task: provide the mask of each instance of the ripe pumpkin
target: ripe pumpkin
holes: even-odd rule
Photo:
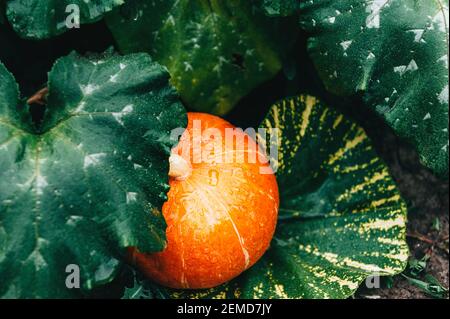
[[[135,250],[131,251],[132,262],[151,279],[167,287],[186,289],[195,289],[215,287],[234,278],[257,262],[268,248],[276,227],[279,203],[278,187],[275,176],[267,163],[250,160],[249,154],[255,153],[262,154],[255,141],[242,131],[233,131],[236,135],[232,143],[226,143],[226,129],[235,129],[233,125],[218,117],[200,113],[188,113],[188,126],[177,147],[173,149],[170,161],[170,189],[167,202],[163,205],[163,213],[168,226],[166,233],[168,244],[163,253],[143,254]],[[211,129],[223,136],[206,134]],[[200,149],[204,155],[199,162],[198,157]],[[265,169],[266,173],[262,174],[260,169]],[[225,155],[230,156],[227,160],[223,159]],[[238,143],[239,137],[244,143]]]

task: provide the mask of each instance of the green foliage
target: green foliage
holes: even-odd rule
[[[171,297],[167,293],[166,289],[160,287],[142,278],[142,276],[134,271],[132,271],[133,284],[129,287],[126,287],[123,295],[121,299],[166,299]]]
[[[244,96],[260,84],[271,78],[282,68],[282,56],[296,37],[295,21],[270,19],[255,5],[258,1],[250,0],[227,1],[221,0],[210,1],[166,0],[130,0],[106,20],[122,52],[126,53],[144,51],[148,52],[159,62],[167,66],[172,76],[172,83],[178,90],[184,101],[192,108],[221,115],[227,113]]]
[[[419,260],[412,258],[409,260],[407,269],[405,271],[402,275],[410,284],[418,288],[428,295],[434,298],[443,299],[448,299],[448,289],[443,286],[435,277],[427,273],[426,270],[428,262],[431,256],[427,254]]]
[[[441,228],[441,225],[440,220],[437,216],[433,221],[432,228],[432,230],[439,232],[440,232]]]
[[[79,20],[81,24],[96,22],[102,18],[104,14],[110,11],[114,8],[123,4],[124,0],[34,0],[5,0],[7,3],[7,15],[9,20],[18,34],[22,37],[32,39],[45,39],[62,33],[68,30],[66,22],[68,18],[71,19],[71,13],[75,13],[67,6],[76,5],[79,9]]]
[[[337,1],[319,0],[301,2],[300,26],[311,35],[308,44],[308,50],[327,89],[333,93],[340,95],[351,95],[362,91],[366,105],[380,115],[395,131],[398,135],[405,138],[415,145],[425,166],[430,168],[439,175],[446,176],[448,172],[449,148],[448,137],[448,41],[449,35],[448,0],[401,0],[395,1],[343,0]]]
[[[175,141],[170,130],[186,126],[186,114],[170,82],[177,88],[183,100],[191,109],[223,115],[254,89],[275,76],[283,67],[288,78],[293,77],[291,49],[301,28],[308,37],[307,50],[326,89],[337,97],[361,95],[369,115],[376,112],[399,135],[415,145],[424,164],[441,176],[448,175],[448,0],[231,0],[0,0],[0,57],[16,77],[0,62],[0,298],[68,298],[89,296],[98,287],[118,279],[126,247],[133,246],[144,252],[161,251],[165,246],[165,223],[160,212],[168,190],[168,158]],[[280,101],[271,108],[260,127],[279,130],[279,157],[271,159],[277,171],[281,200],[279,224],[270,249],[256,265],[234,280],[218,288],[201,291],[173,291],[144,280],[135,272],[133,286],[125,288],[123,299],[174,298],[345,298],[352,295],[364,279],[372,275],[392,276],[403,271],[407,263],[408,249],[405,239],[406,207],[384,163],[375,153],[363,129],[338,111],[308,95]],[[59,59],[49,74],[48,83],[43,76],[55,59],[74,49],[102,51],[93,45],[79,46],[81,42],[92,42],[95,36],[85,39],[83,31],[66,33],[67,5],[79,5],[82,25],[97,22],[106,16],[106,23],[93,26],[103,37],[103,45],[113,45],[110,30],[121,53],[135,53],[124,57],[109,55],[84,57],[74,54]],[[427,256],[420,260],[410,259],[403,277],[433,298],[448,298],[448,290],[426,271],[428,260]],[[82,290],[68,290],[65,283],[69,263],[80,266]],[[45,85],[49,89],[45,106],[28,105],[23,96]],[[432,225],[436,232],[442,228],[437,218]]]
[[[443,299],[448,299],[448,289],[442,286],[442,285],[436,278],[429,274],[426,274],[424,280],[422,280],[415,278],[408,277],[406,274],[402,276],[407,279],[409,283],[425,292],[428,295],[434,298]]]
[[[176,93],[168,84],[169,77],[165,69],[152,61],[146,54],[85,58],[73,54],[58,60],[49,74],[47,105],[42,121],[32,120],[29,107],[19,96],[18,86],[10,73],[0,63],[0,197],[0,296],[10,298],[76,297],[79,290],[70,290],[65,287],[66,265],[75,264],[80,267],[82,286],[84,292],[113,279],[125,248],[133,245],[144,251],[161,251],[165,246],[165,223],[160,212],[168,190],[168,159],[171,149],[177,141],[171,138],[171,129],[186,126],[186,115]]]
[[[411,258],[408,263],[408,267],[407,272],[411,275],[416,277],[423,273],[427,267],[427,263],[430,257],[429,255],[425,255],[422,259],[418,260],[414,258]]]

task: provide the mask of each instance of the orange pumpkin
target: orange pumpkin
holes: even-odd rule
[[[177,147],[173,149],[170,161],[170,189],[167,202],[163,205],[163,211],[168,227],[166,232],[168,244],[164,252],[149,254],[142,254],[132,249],[132,262],[151,279],[161,284],[172,288],[195,289],[215,287],[234,278],[257,262],[268,248],[276,227],[279,203],[278,186],[274,175],[267,162],[252,159],[251,155],[262,154],[255,141],[242,131],[234,131],[234,140],[227,139],[227,133],[236,128],[223,119],[208,114],[188,113],[188,126]]]

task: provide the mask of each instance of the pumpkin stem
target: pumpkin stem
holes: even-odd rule
[[[182,157],[176,154],[172,153],[169,159],[170,166],[169,175],[171,177],[176,179],[177,180],[184,180],[190,176],[192,172],[192,168],[189,162],[187,161]]]

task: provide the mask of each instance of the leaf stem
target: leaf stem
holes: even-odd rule
[[[32,104],[45,105],[47,101],[48,89],[49,88],[45,87],[37,92],[27,100],[27,104],[30,105]]]

